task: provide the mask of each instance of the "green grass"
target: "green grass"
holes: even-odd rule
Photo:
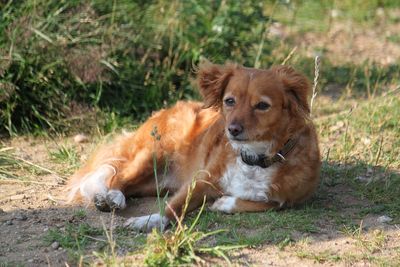
[[[180,99],[199,98],[191,83],[193,66],[203,57],[219,63],[231,60],[250,66],[258,65],[264,67],[282,62],[296,45],[290,36],[284,41],[265,37],[272,23],[278,22],[288,27],[293,34],[314,31],[325,31],[332,24],[331,10],[339,10],[341,15],[334,20],[341,21],[352,20],[362,25],[370,27],[381,20],[376,11],[380,6],[385,11],[400,5],[395,1],[368,1],[362,4],[358,1],[268,1],[264,2],[254,1],[169,1],[163,0],[145,3],[141,1],[58,1],[30,0],[17,3],[10,0],[1,4],[0,31],[6,33],[0,37],[0,132],[11,136],[19,133],[68,132],[101,122],[106,133],[131,122],[143,120],[154,110],[164,107]],[[398,78],[398,65],[393,71],[370,63],[360,66],[349,64],[345,66],[329,66],[330,62],[324,62],[321,86],[330,82],[345,83],[353,79],[356,84],[368,83],[372,93],[376,79],[387,79],[388,72]],[[296,52],[289,63],[301,69],[312,78],[312,59]]]
[[[49,151],[49,155],[51,160],[56,163],[64,167],[60,169],[60,173],[64,174],[65,175],[70,175],[79,167],[80,163],[79,155],[78,154],[75,147],[62,144],[58,145],[57,149],[53,151]]]
[[[43,239],[44,243],[49,246],[54,242],[58,242],[61,248],[67,250],[70,261],[77,263],[82,262],[86,264],[97,262],[106,262],[112,259],[111,254],[115,259],[115,249],[122,248],[126,250],[133,251],[141,249],[146,242],[146,235],[138,235],[132,236],[130,231],[125,228],[117,227],[111,231],[105,228],[94,227],[85,222],[86,214],[85,210],[77,210],[73,217],[81,222],[67,223],[61,228],[54,228],[50,229]],[[87,254],[88,247],[89,249],[95,252],[93,255]]]
[[[47,173],[53,173],[52,171],[45,168],[15,155],[13,147],[4,146],[0,143],[0,180],[11,181],[31,182],[35,182],[36,176]]]
[[[94,237],[102,235],[102,229],[95,228],[86,223],[81,223],[83,224],[75,225],[68,222],[62,230],[56,228],[50,229],[48,233],[45,238],[45,241],[50,245],[51,243],[56,241],[59,242],[60,246],[67,249],[77,250],[81,250],[85,248],[91,241],[90,237]]]

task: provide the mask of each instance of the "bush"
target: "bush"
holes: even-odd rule
[[[74,121],[100,110],[137,120],[145,118],[152,110],[161,108],[178,99],[196,98],[197,95],[190,84],[190,78],[193,68],[202,56],[222,64],[227,58],[252,66],[256,60],[261,40],[268,17],[264,16],[259,1],[189,1],[167,0],[151,1],[135,0],[103,1],[99,0],[83,1],[27,0],[0,4],[1,15],[0,26],[0,56],[3,60],[0,64],[0,132],[11,134],[45,130],[64,131],[70,128]],[[270,43],[263,43],[264,60],[268,60]]]

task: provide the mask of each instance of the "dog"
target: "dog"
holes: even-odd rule
[[[157,181],[163,193],[168,192],[173,195],[168,201],[164,213],[131,218],[127,220],[125,225],[141,231],[149,231],[155,227],[165,228],[171,221],[181,215],[193,178],[195,181],[187,211],[198,208],[203,202],[204,197],[215,202],[210,206],[212,210],[226,213],[249,212],[259,212],[293,205],[304,201],[312,195],[319,183],[320,155],[316,131],[310,117],[310,109],[308,104],[309,84],[306,78],[289,66],[276,66],[265,70],[244,67],[233,63],[219,65],[204,61],[198,67],[196,81],[204,102],[177,102],[175,106],[159,111],[152,116],[133,133],[122,135],[109,144],[100,148],[83,167],[72,176],[68,184],[70,200],[93,202],[99,210],[125,209],[127,197],[157,196]],[[159,179],[155,180],[155,169]]]

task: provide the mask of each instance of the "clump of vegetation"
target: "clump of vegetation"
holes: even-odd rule
[[[205,199],[202,206],[190,226],[183,223],[188,205],[190,201],[196,182],[193,180],[192,185],[188,188],[188,192],[181,216],[176,216],[177,223],[174,229],[165,233],[161,233],[158,228],[153,229],[152,233],[148,235],[147,240],[145,264],[148,266],[174,266],[184,264],[189,264],[195,262],[200,263],[204,263],[204,260],[199,256],[202,254],[208,254],[224,258],[229,263],[230,263],[229,259],[225,253],[226,251],[244,247],[240,245],[220,245],[216,246],[202,245],[199,243],[206,238],[226,231],[225,229],[207,232],[203,232],[195,229],[204,209]]]
[[[40,174],[46,173],[57,174],[51,170],[19,157],[14,154],[14,148],[10,147],[4,146],[0,144],[0,181],[5,180],[9,182],[21,182],[36,183],[40,184],[40,182],[35,181],[35,177]]]
[[[60,246],[67,249],[81,250],[88,244],[90,240],[90,236],[102,235],[102,230],[97,228],[93,227],[86,223],[84,223],[77,225],[72,224],[68,222],[63,230],[55,229],[50,229],[44,240],[49,244],[56,241],[59,242]]]
[[[119,119],[141,120],[147,117],[150,112],[181,99],[198,98],[190,83],[194,67],[202,56],[220,64],[230,59],[248,66],[264,67],[282,63],[294,47],[290,38],[282,42],[280,38],[271,37],[270,26],[274,23],[301,26],[303,30],[310,27],[309,22],[320,25],[313,30],[329,28],[331,22],[329,12],[334,8],[342,10],[343,15],[349,15],[356,5],[350,1],[332,3],[309,1],[278,1],[274,3],[255,1],[181,1],[175,0],[137,1],[61,1],[31,0],[17,2],[11,0],[1,3],[0,39],[0,132],[10,135],[20,132],[67,131],[84,122],[86,127],[89,121],[104,124],[106,132],[116,127],[109,127],[111,117],[118,124],[127,121]],[[337,79],[346,80],[351,74],[361,78],[353,79],[355,83],[364,82],[371,76],[370,88],[374,87],[374,80],[389,74],[393,76],[398,68],[385,70],[372,66],[370,72],[364,72],[365,67],[356,68],[351,65],[321,72],[321,85]],[[368,21],[375,15],[370,12],[380,5],[393,7],[392,1],[369,1],[365,8],[359,10],[357,20]],[[294,53],[290,64],[298,66],[311,77],[313,58],[305,58]]]
[[[66,130],[75,122],[85,119],[85,113],[98,114],[99,108],[105,112],[114,112],[119,116],[126,116],[138,120],[145,118],[149,113],[181,98],[191,98],[196,96],[189,81],[194,66],[200,58],[204,56],[221,63],[228,59],[235,59],[240,62],[252,65],[257,51],[255,46],[260,40],[264,24],[269,18],[263,15],[261,5],[256,1],[236,2],[228,5],[225,1],[188,2],[184,1],[157,1],[153,2],[133,1],[38,1],[9,2],[2,4],[2,18],[0,22],[0,54],[2,59],[0,67],[0,130],[11,134],[22,131],[32,132],[47,129],[55,131]]]

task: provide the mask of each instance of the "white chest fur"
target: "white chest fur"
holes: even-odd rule
[[[229,195],[234,196],[241,199],[255,201],[268,201],[268,193],[272,178],[276,171],[276,167],[272,166],[268,168],[263,168],[256,166],[250,166],[246,164],[238,157],[235,163],[228,165],[226,170],[220,182],[220,184],[225,194]]]

